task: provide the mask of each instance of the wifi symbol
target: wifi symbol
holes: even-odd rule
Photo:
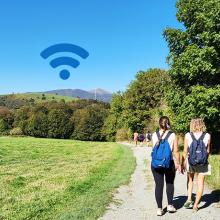
[[[89,55],[89,53],[84,49],[76,45],[66,43],[62,43],[60,44],[56,44],[49,47],[42,51],[40,55],[45,59],[46,59],[52,55],[53,55],[59,52],[71,52],[78,55],[79,56],[84,59],[86,59]],[[61,56],[50,61],[50,65],[54,68],[58,67],[62,65],[70,66],[74,68],[76,68],[79,66],[80,62],[77,60],[71,57],[65,56]],[[64,69],[60,71],[60,78],[64,80],[68,79],[70,77],[70,73],[68,70]]]

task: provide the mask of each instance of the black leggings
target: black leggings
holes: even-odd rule
[[[164,174],[165,176],[166,185],[166,189],[168,204],[171,205],[172,205],[174,192],[174,188],[175,170],[175,166],[173,160],[169,169],[162,168],[156,169],[151,166],[151,169],[154,177],[155,183],[155,195],[158,208],[162,208],[163,191],[164,183]]]

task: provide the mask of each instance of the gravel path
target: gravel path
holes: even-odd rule
[[[186,199],[186,175],[181,175],[177,173],[175,181],[175,185],[174,206],[178,209],[176,213],[173,214],[167,213],[161,217],[156,217],[156,204],[154,196],[154,182],[150,168],[150,158],[151,148],[141,147],[135,147],[131,146],[135,157],[137,165],[135,170],[131,178],[131,183],[127,186],[123,186],[119,187],[117,191],[114,195],[114,201],[108,208],[106,212],[103,217],[98,220],[133,220],[170,219],[176,219],[174,220],[183,219],[185,220],[190,219],[195,220],[199,219],[210,220],[220,220],[220,209],[219,204],[215,203],[219,200],[219,191],[213,191],[205,187],[204,195],[200,204],[201,209],[197,213],[193,213],[191,209],[186,209],[182,207]],[[166,207],[167,203],[164,189],[164,197],[163,206]]]

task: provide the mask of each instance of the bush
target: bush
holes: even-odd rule
[[[14,129],[10,130],[9,134],[12,136],[19,136],[23,135],[22,129],[19,127],[15,127],[17,128],[12,128]]]
[[[116,134],[116,141],[122,141],[129,140],[129,130],[124,128],[120,129],[119,129]]]

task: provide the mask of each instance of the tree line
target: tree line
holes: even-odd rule
[[[16,99],[15,97],[7,96],[0,96],[0,135],[24,135],[47,138],[61,138],[66,139],[71,138],[80,140],[99,141],[105,140],[104,132],[102,132],[104,121],[107,116],[109,109],[109,103],[100,102],[93,100],[75,100],[71,102],[65,102],[64,100],[58,101],[51,101],[39,103],[36,103],[32,101]]]

